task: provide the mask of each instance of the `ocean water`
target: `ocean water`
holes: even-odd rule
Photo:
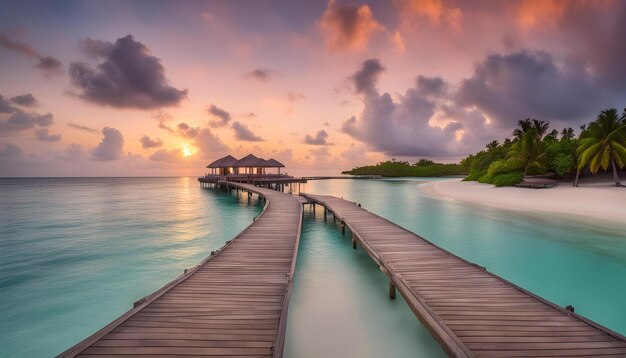
[[[255,196],[249,208],[245,195],[239,199],[223,191],[201,189],[195,178],[76,178],[72,179],[0,179],[0,357],[48,357],[61,352],[83,339],[132,307],[133,302],[151,293],[199,262],[247,226],[262,209]]]
[[[132,302],[152,292],[201,260],[248,225],[262,209],[255,196],[249,206],[246,197],[211,189],[201,189],[194,178],[78,178],[74,179],[0,179],[0,357],[46,357],[58,353],[84,338],[132,307]],[[419,187],[425,180],[335,180],[308,182],[302,191],[343,196],[421,235],[427,239],[562,306],[572,304],[577,312],[626,335],[626,226],[568,217],[524,214],[432,198],[422,193]],[[315,215],[306,209],[293,293],[290,305],[285,352],[288,357],[376,357],[443,356],[443,352],[416,319],[399,294],[396,300],[388,300],[386,278],[360,249],[352,250],[350,243],[330,220],[325,223],[320,209]]]

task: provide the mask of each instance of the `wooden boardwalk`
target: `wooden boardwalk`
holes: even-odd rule
[[[149,296],[137,302],[135,307],[96,333],[60,355],[61,357],[114,355],[177,356],[194,355],[198,356],[261,357],[282,357],[287,312],[301,228],[302,208],[301,202],[291,195],[243,184],[230,183],[230,187],[236,187],[262,195],[267,200],[264,211],[257,220],[221,249],[213,253],[202,263]]]
[[[322,205],[339,220],[352,231],[354,248],[359,243],[390,280],[390,296],[395,297],[396,287],[419,319],[451,357],[535,357],[563,356],[572,357],[626,357],[626,338],[567,310],[550,303],[470,262],[464,260],[385,219],[363,209],[352,202],[330,196],[301,194],[312,201]]]

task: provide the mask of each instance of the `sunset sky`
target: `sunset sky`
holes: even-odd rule
[[[528,117],[551,121],[554,128],[574,127],[594,119],[601,109],[626,107],[626,1],[486,1],[365,1],[191,1],[0,1],[0,176],[116,176],[201,175],[210,161],[229,153],[238,158],[249,153],[285,162],[289,174],[328,174],[393,157],[414,162],[420,156],[450,163],[482,148],[489,140],[508,138],[517,121]]]

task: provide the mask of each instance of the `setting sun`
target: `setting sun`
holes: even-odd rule
[[[181,152],[183,157],[188,157],[194,154],[194,151],[187,145],[186,145],[182,148]]]

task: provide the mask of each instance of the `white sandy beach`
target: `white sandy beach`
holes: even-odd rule
[[[459,180],[434,181],[420,186],[423,191],[429,195],[444,198],[477,203],[511,210],[533,212],[545,212],[603,219],[617,223],[626,224],[626,188],[618,188],[609,184],[572,187],[571,183],[561,183],[558,187],[546,189],[532,189],[512,187],[496,187],[492,185],[473,182],[464,182]]]

